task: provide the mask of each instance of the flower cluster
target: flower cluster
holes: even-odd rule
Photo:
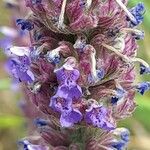
[[[144,5],[141,3],[130,9],[126,7],[128,0],[107,0],[103,1],[95,0],[29,0],[25,0],[26,6],[30,8],[32,12],[25,19],[21,18],[17,19],[16,24],[24,31],[29,32],[31,44],[29,47],[19,47],[13,46],[8,49],[11,59],[8,65],[12,76],[20,82],[21,82],[27,99],[31,101],[43,114],[38,116],[48,120],[39,119],[35,121],[38,129],[41,136],[54,150],[76,149],[96,150],[107,149],[121,150],[125,149],[129,140],[129,132],[125,129],[116,129],[118,121],[126,118],[130,116],[136,108],[136,104],[134,100],[136,90],[143,95],[146,91],[150,89],[150,82],[135,83],[135,62],[140,64],[139,74],[149,74],[150,68],[146,62],[136,56],[138,47],[136,40],[141,40],[144,36],[144,32],[135,28],[143,22],[143,14],[145,10]],[[31,145],[30,140],[25,140],[20,143],[25,149],[34,150],[35,147],[40,150],[47,150],[47,146],[42,148],[35,144]],[[102,142],[108,140],[109,142]],[[96,140],[94,137],[98,137]]]

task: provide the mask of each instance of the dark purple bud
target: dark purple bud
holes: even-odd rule
[[[40,118],[38,118],[34,120],[34,124],[38,127],[40,127],[48,125],[48,121],[44,119]]]
[[[143,16],[145,9],[145,7],[143,3],[138,3],[136,6],[130,9],[131,14],[135,17],[136,21],[131,21],[130,19],[130,27],[133,27],[137,26],[143,22],[144,17]],[[129,20],[128,18],[127,20]]]
[[[116,95],[111,98],[111,102],[112,104],[116,104],[121,98],[123,98],[125,91],[123,89],[119,89],[119,87],[116,91]]]
[[[146,74],[150,74],[150,67],[147,68],[147,67],[142,64],[140,64],[140,73],[141,75]]]
[[[132,36],[137,40],[143,40],[145,35],[146,34],[142,31],[138,33],[133,33]]]
[[[137,86],[137,90],[142,96],[146,91],[150,90],[150,82],[141,82],[143,83],[139,83]]]
[[[17,19],[16,21],[17,25],[20,25],[22,30],[26,30],[30,31],[34,28],[34,24],[28,20],[21,19]]]

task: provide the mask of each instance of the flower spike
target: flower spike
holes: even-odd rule
[[[138,43],[136,40],[144,39],[144,32],[136,28],[143,20],[145,8],[141,2],[131,9],[127,8],[127,0],[32,0],[24,0],[25,6],[22,0],[17,0],[17,6],[13,5],[12,9],[15,17],[24,18],[22,17],[27,16],[23,19],[17,19],[17,24],[21,26],[21,30],[13,26],[10,28],[0,27],[0,31],[6,36],[5,39],[0,40],[0,47],[3,47],[8,57],[6,68],[13,81],[22,90],[24,98],[21,107],[25,116],[28,118],[27,126],[34,136],[27,137],[19,142],[19,149],[30,150],[69,150],[74,149],[99,150],[103,149],[110,150],[120,150],[127,149],[130,134],[128,130],[124,128],[117,128],[117,123],[121,120],[131,116],[136,107],[135,96],[136,91],[143,95],[145,92],[150,90],[150,82],[142,82],[135,85],[136,77],[136,63],[140,63],[140,74],[150,74],[150,69],[149,64],[142,59],[136,57],[138,48]],[[10,46],[13,43],[22,47],[16,46]],[[26,5],[29,9],[24,11]],[[5,0],[12,2],[15,0]],[[11,24],[14,25],[16,20]]]

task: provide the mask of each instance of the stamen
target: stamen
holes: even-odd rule
[[[86,8],[89,9],[92,3],[92,0],[87,0],[87,1],[86,5],[87,3]]]
[[[63,1],[60,14],[59,18],[58,27],[59,28],[61,28],[63,25],[65,12],[65,8],[66,6],[67,0],[63,0]]]
[[[145,67],[149,68],[150,67],[149,64],[142,59],[140,58],[129,58],[121,53],[113,47],[103,43],[102,46],[103,46],[109,50],[113,51],[115,53],[122,58],[127,62],[129,63],[134,62],[139,62],[145,66]]]
[[[133,28],[124,28],[120,30],[122,33],[129,33],[137,40],[144,39],[144,37],[145,33],[143,31]]]
[[[143,33],[143,32],[137,29],[131,28],[123,28],[119,31],[127,33],[133,33],[138,34]]]
[[[109,148],[103,145],[99,144],[98,143],[98,148],[106,150]]]
[[[129,18],[134,22],[136,22],[136,19],[135,18],[130,12],[127,8],[121,1],[122,0],[116,0],[116,1],[120,6],[126,13]]]
[[[120,57],[126,61],[127,62],[131,62],[131,61],[128,57],[121,53],[113,47],[106,44],[102,43],[102,47],[103,46],[109,50],[110,50],[115,53]]]
[[[96,55],[96,52],[94,48],[93,51],[91,54],[91,62],[92,66],[91,70],[92,76],[94,79],[97,79],[97,75],[96,64],[96,57],[95,59]]]
[[[149,68],[150,67],[149,64],[142,59],[140,58],[133,58],[132,61],[134,62],[138,62],[142,64],[146,67]]]

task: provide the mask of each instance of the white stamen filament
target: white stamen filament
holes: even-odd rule
[[[103,46],[109,50],[113,51],[115,53],[122,58],[128,62],[130,62],[130,59],[128,57],[121,53],[113,47],[103,43],[102,46]]]
[[[140,58],[133,58],[132,61],[134,62],[138,62],[142,64],[146,67],[149,68],[150,67],[149,64],[142,59]]]
[[[96,57],[96,52],[97,51],[91,53],[91,61],[92,67],[91,72],[94,79],[97,79],[96,64],[96,60],[95,55]]]
[[[137,29],[131,28],[122,28],[120,31],[122,32],[129,33],[142,34],[143,32]]]
[[[65,9],[67,2],[67,0],[63,0],[63,1],[60,14],[59,18],[58,27],[59,28],[63,26],[64,18],[65,13]]]
[[[103,43],[102,46],[103,46],[109,50],[111,50],[112,51],[125,60],[126,60],[126,62],[130,63],[135,62],[139,62],[148,68],[149,68],[149,64],[140,58],[129,58],[123,54],[121,53],[113,47]]]
[[[40,139],[41,137],[37,135],[33,136],[28,136],[23,138],[22,141],[27,141],[27,139],[30,140],[35,140],[35,141]]]
[[[136,19],[135,18],[130,12],[127,8],[122,2],[121,0],[116,0],[116,1],[120,6],[126,13],[129,18],[133,21],[136,22]]]
[[[104,150],[109,150],[111,149],[107,149],[109,148],[100,144],[98,144],[98,148],[100,148]]]
[[[86,5],[87,4],[86,8],[89,9],[92,3],[92,0],[87,0],[87,1]]]

